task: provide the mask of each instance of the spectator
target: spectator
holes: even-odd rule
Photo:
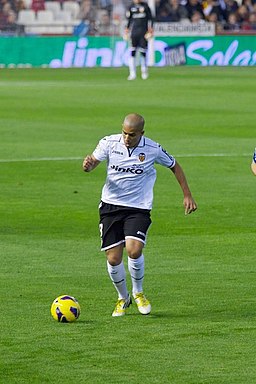
[[[10,31],[14,32],[17,28],[16,22],[17,16],[17,15],[13,8],[11,3],[7,1],[3,2],[2,3],[2,9],[0,13],[0,30],[6,31]]]
[[[18,13],[20,10],[25,10],[26,8],[26,6],[24,0],[17,0],[15,3],[16,12]]]
[[[252,11],[253,13],[253,4],[256,4],[255,0],[254,1],[252,0],[243,0],[242,3],[242,5],[245,5],[251,14]]]
[[[208,14],[210,15],[207,15],[206,19],[208,22],[217,23],[218,21],[218,16],[216,12],[213,11]]]
[[[186,8],[188,13],[188,17],[191,21],[192,15],[196,12],[197,12],[201,13],[203,20],[204,18],[203,9],[202,4],[198,1],[200,0],[188,0],[187,5],[186,3]]]
[[[211,12],[207,18],[206,18],[208,22],[214,23],[215,25],[216,32],[222,32],[223,30],[223,28],[222,21],[218,20],[218,16],[215,12]]]
[[[224,26],[224,30],[233,31],[233,32],[238,31],[240,31],[240,26],[238,20],[237,14],[234,12],[229,14],[228,19]]]
[[[122,0],[112,0],[112,7],[113,5],[112,12],[112,19],[115,25],[120,26],[123,20],[125,20],[125,15],[126,9]]]
[[[99,35],[104,35],[108,36],[109,35],[114,35],[119,33],[118,29],[111,21],[109,14],[107,10],[100,10],[98,14],[97,21],[98,25],[97,26],[97,30]]]
[[[194,11],[192,15],[191,16],[191,22],[194,23],[198,24],[199,23],[205,23],[205,20],[201,12],[197,11]]]
[[[91,0],[82,0],[80,7],[80,10],[78,15],[78,19],[80,19],[84,21],[88,21],[89,23],[94,22],[95,22],[96,18],[96,9]]]
[[[17,25],[16,23],[17,17],[16,13],[12,10],[7,14],[6,26],[5,30],[9,32],[16,32],[17,30]]]
[[[206,19],[208,19],[209,15],[213,13],[217,15],[217,19],[218,21],[223,19],[223,14],[222,10],[218,1],[214,0],[208,0],[203,3],[203,12]]]
[[[155,13],[156,15],[155,19],[156,21],[159,14],[160,11],[166,2],[168,0],[155,0]]]
[[[112,0],[99,0],[99,5],[100,9],[102,9],[107,10],[107,11],[110,17],[112,10]]]
[[[74,32],[75,35],[80,36],[93,35],[97,34],[96,23],[96,16],[97,12],[96,8],[92,2],[92,0],[82,0],[79,11],[78,18],[82,21],[79,25],[75,27]]]
[[[246,22],[248,22],[249,15],[249,11],[247,7],[247,6],[242,4],[238,9],[237,12],[238,20],[241,26]]]
[[[243,30],[252,31],[256,31],[256,12],[252,12],[249,14],[248,21],[243,24],[241,28]]]
[[[238,9],[238,5],[236,1],[234,0],[224,0],[224,3],[222,5],[223,9],[223,13],[224,19],[228,22],[229,15],[232,14],[236,14],[236,13]]]
[[[159,8],[160,13],[158,17],[157,18],[158,21],[161,21],[161,18],[164,18],[164,21],[174,22],[178,22],[182,19],[186,19],[188,16],[188,12],[185,6],[181,5],[178,0],[168,0],[167,2],[163,4],[163,6]]]

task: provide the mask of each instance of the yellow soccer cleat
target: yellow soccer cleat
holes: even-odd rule
[[[146,315],[150,313],[151,311],[151,305],[149,301],[148,301],[143,293],[144,292],[141,292],[134,295],[134,299],[137,305],[138,309],[141,314]]]
[[[127,308],[132,304],[132,300],[130,295],[129,294],[127,299],[119,299],[116,304],[115,308],[112,314],[113,317],[117,317],[125,315],[126,309]]]

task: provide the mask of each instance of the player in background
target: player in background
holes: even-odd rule
[[[254,174],[255,176],[256,174],[256,147],[254,152],[252,161],[251,166],[252,171]]]
[[[133,0],[133,2],[127,11],[126,15],[128,22],[125,31],[124,38],[128,40],[129,34],[131,39],[131,55],[129,61],[129,75],[128,80],[132,80],[136,79],[136,54],[138,50],[140,54],[141,73],[142,79],[146,80],[148,77],[148,70],[146,57],[148,45],[148,40],[153,34],[153,20],[150,8],[147,3],[139,0]]]
[[[107,269],[111,280],[118,294],[118,300],[111,316],[121,316],[125,314],[126,308],[130,306],[132,299],[127,289],[125,268],[123,262],[123,251],[125,246],[128,256],[128,268],[132,282],[132,293],[140,313],[144,315],[149,314],[151,310],[151,304],[143,292],[144,262],[143,249],[146,243],[147,231],[151,223],[150,213],[153,201],[153,189],[156,177],[155,163],[164,166],[174,174],[182,190],[184,197],[183,202],[185,210],[185,214],[189,214],[198,208],[192,196],[183,171],[174,157],[170,155],[157,143],[144,136],[144,118],[137,114],[130,114],[125,117],[122,127],[122,133],[108,136],[101,139],[93,153],[85,157],[82,168],[86,172],[90,172],[102,161],[106,160],[107,170],[107,176],[105,184],[102,190],[101,201],[99,208],[101,238],[102,242],[101,250],[105,251],[107,259]]]

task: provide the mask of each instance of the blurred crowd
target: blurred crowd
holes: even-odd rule
[[[239,1],[233,0],[172,0],[158,0],[156,8],[156,21],[163,22],[203,23],[208,22],[212,22],[216,24],[216,28],[218,32],[225,31],[256,31],[256,0],[243,0]]]
[[[21,4],[19,3],[23,0],[0,0],[0,30],[3,31],[7,30],[8,31],[15,31],[17,27],[16,24],[17,16],[20,9]]]
[[[201,23],[211,22],[215,23],[217,32],[227,31],[240,32],[256,32],[256,0],[156,0],[156,9],[155,22],[162,22]],[[81,0],[76,2],[78,2],[80,11],[77,17],[81,22],[81,26],[87,27],[85,33],[89,35],[120,35],[123,26],[125,21],[125,12],[130,3],[130,0]],[[17,22],[19,12],[24,9],[32,9],[36,12],[45,9],[45,0],[0,0],[0,29],[1,33],[17,33],[18,29]]]

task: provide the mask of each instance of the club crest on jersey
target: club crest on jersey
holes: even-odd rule
[[[142,13],[143,13],[145,9],[142,5],[140,8],[139,6],[139,12]]]
[[[145,153],[140,153],[139,155],[139,159],[142,163],[144,161],[146,156]]]

